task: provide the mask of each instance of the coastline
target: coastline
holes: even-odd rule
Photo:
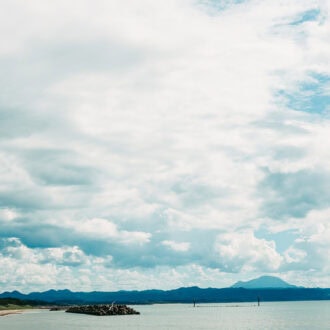
[[[16,309],[18,310],[0,310],[0,317],[3,316],[11,315],[14,314],[19,314],[23,312],[24,312],[24,310],[20,310]]]
[[[36,310],[36,309],[29,307],[29,308],[7,309],[0,309],[0,317],[5,316],[16,314],[21,314],[25,312]]]

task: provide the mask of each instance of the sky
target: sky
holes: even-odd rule
[[[179,288],[183,286],[224,287],[262,275],[278,276],[291,283],[308,287],[330,287],[330,33],[329,0],[313,0],[64,0],[0,0],[0,291],[18,290],[24,292],[66,288],[75,291],[105,291]]]

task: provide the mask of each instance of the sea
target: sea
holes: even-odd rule
[[[233,329],[272,329],[276,330],[285,329],[309,330],[314,329],[330,329],[330,301],[300,301],[298,302],[262,302],[260,306],[250,303],[224,304],[199,304],[195,307],[191,304],[159,304],[130,306],[140,312],[140,315],[115,316],[96,316],[66,313],[62,311],[32,310],[19,314],[0,317],[0,330],[101,330],[110,329],[121,330],[150,329],[157,330],[178,329],[182,330]]]

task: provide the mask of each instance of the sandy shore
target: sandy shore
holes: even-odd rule
[[[19,314],[23,312],[25,310],[0,310],[0,317],[3,316],[14,314]]]

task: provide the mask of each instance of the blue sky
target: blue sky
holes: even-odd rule
[[[278,276],[296,285],[330,287],[330,270],[328,260],[330,249],[330,147],[329,143],[330,57],[330,23],[328,2],[307,0],[263,1],[130,0],[116,1],[93,0],[57,2],[4,0],[0,16],[0,68],[0,229],[0,291],[11,290],[29,291],[67,288],[75,291],[166,288],[185,286],[222,287],[265,274]]]

